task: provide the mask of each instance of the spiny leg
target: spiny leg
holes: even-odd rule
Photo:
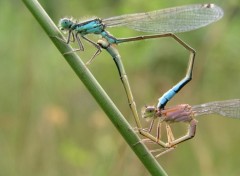
[[[194,137],[195,135],[197,123],[197,120],[193,119],[189,122],[189,127],[186,135],[183,136],[178,138],[179,139],[176,139],[170,143],[169,144],[170,146],[174,146],[180,143],[190,139]]]
[[[173,141],[174,141],[174,137],[170,126],[168,126],[170,125],[166,123],[165,125],[167,133],[168,142],[164,144],[166,145],[166,146],[159,149],[152,150],[149,152],[153,153],[157,152],[160,154],[155,155],[155,158],[157,158],[175,149],[178,146],[170,146],[169,148],[169,144]],[[160,135],[161,129],[157,130],[159,131],[157,136],[158,142],[163,142],[163,143],[165,142],[161,141],[161,133]],[[159,129],[162,123],[158,123],[158,124]]]
[[[146,139],[142,139],[143,143],[144,141],[148,142],[152,142],[157,143],[159,140],[160,142],[161,136],[161,129],[162,121],[160,121],[160,118],[157,125],[157,134],[156,141],[153,141],[147,138]],[[141,129],[149,133],[150,134],[152,133],[150,133],[153,127],[154,122],[155,118],[153,118],[151,122],[150,126],[147,130],[143,129]],[[162,142],[164,143],[163,140]]]
[[[160,151],[160,153],[156,155],[155,154],[155,158],[157,158],[169,152],[170,152],[176,148],[178,146],[172,146],[174,147],[167,148],[166,147],[164,151]],[[153,151],[156,152],[158,151]]]
[[[164,121],[161,118],[158,122],[157,129],[157,137],[153,136],[151,133],[144,131],[146,130],[140,129],[139,132],[140,134],[147,138],[147,139],[142,140],[144,143],[144,141],[148,142],[151,141],[161,146],[163,148],[158,150],[164,150],[164,153],[168,153],[166,152],[173,150],[171,149],[177,147],[175,146],[171,146],[169,145],[169,141],[174,140],[174,137],[171,131],[171,128],[169,131],[167,128],[168,133],[170,137],[169,136],[168,141],[167,143],[161,140],[161,126]]]
[[[79,32],[76,32],[75,35],[75,37],[77,41],[79,48],[79,49],[74,50],[76,51],[84,51],[84,47],[83,44],[80,39],[79,34],[80,36]]]
[[[161,138],[161,129],[162,121],[160,121],[160,117],[157,125],[157,140],[159,141]]]
[[[69,33],[66,43],[69,44],[71,42],[75,42],[75,38],[74,33],[73,31],[69,31]],[[71,37],[72,35],[72,39],[71,41]]]
[[[75,38],[74,33],[73,31],[69,30],[67,40],[66,42],[64,39],[57,36],[51,36],[49,37],[55,38],[61,41],[66,44],[69,44],[71,42],[75,42]],[[71,41],[71,37],[72,35],[72,39]]]
[[[145,132],[151,133],[151,131],[152,131],[155,119],[156,118],[153,118],[150,123],[149,127],[147,128],[142,128],[142,130],[147,131]],[[135,132],[139,132],[139,130],[136,126],[134,129]]]
[[[72,53],[78,51],[84,51],[84,47],[80,39],[79,34],[78,32],[73,33],[72,31],[72,37],[73,35],[72,39],[73,38],[72,42],[75,42],[76,39],[79,47],[78,49],[73,49],[75,50],[71,51],[64,53],[64,55]],[[69,36],[67,41],[68,41],[69,44],[70,38]]]
[[[91,63],[94,58],[99,54],[101,53],[101,47],[96,43],[92,41],[86,37],[82,35],[82,38],[89,42],[90,43],[95,47],[97,48],[97,50],[88,62],[86,63],[87,65]]]
[[[71,36],[70,31],[68,37],[66,44],[67,42],[67,45],[70,41],[72,42],[75,42],[76,39],[79,47],[80,48],[73,50],[75,51],[72,51],[64,53],[64,55],[67,54],[69,54],[73,52],[80,51],[84,51],[84,47],[82,42],[81,41],[79,34],[80,36],[80,34],[81,33],[77,32],[75,34],[72,32],[71,31],[73,40],[71,41],[70,36]],[[101,53],[101,49],[99,45],[89,39],[83,35],[81,35],[82,38],[90,43],[97,48],[97,50],[91,58],[87,63],[87,64],[91,64],[90,63],[97,55]]]
[[[168,144],[162,141],[157,139],[158,138],[149,133],[142,130],[139,130],[139,133],[143,136],[154,142],[164,148],[169,148]]]
[[[148,129],[149,134],[152,130],[154,123],[155,119],[154,117],[151,121],[150,125]]]
[[[166,123],[165,126],[166,124],[167,139],[168,137],[168,144],[171,144],[173,140],[174,142],[175,139],[171,129],[170,125]]]
[[[174,142],[174,136],[171,129],[170,125],[166,123],[165,125],[167,134],[168,142],[166,144],[167,147],[164,147],[160,149],[151,150],[151,153],[159,152],[159,154],[155,155],[155,158],[157,158],[173,150],[177,147],[176,145],[172,146],[169,146],[169,143],[170,145],[173,140]],[[160,141],[160,134],[158,134],[157,138],[158,138],[158,141]],[[159,126],[163,123],[158,123],[161,124],[157,126]],[[161,131],[160,129],[159,132]],[[161,142],[163,142],[162,140]],[[158,137],[159,136],[159,139]]]

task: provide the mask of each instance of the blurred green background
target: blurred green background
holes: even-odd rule
[[[131,175],[145,176],[149,174],[83,85],[28,10],[21,1],[0,1],[0,19],[1,23],[0,34],[0,84],[0,176],[49,176],[82,175],[86,176],[97,175],[106,175],[127,176]],[[240,44],[240,0],[218,1],[210,1],[221,6],[225,12],[224,18],[216,23],[196,31],[180,34],[178,36],[193,47],[197,52],[193,80],[170,102],[168,106],[182,103],[199,104],[211,101],[240,98],[240,58],[239,54]],[[209,175],[214,176],[239,175],[240,171],[239,163],[240,133],[240,121],[216,116],[208,116],[199,119],[197,133],[195,138],[182,144],[174,151],[165,155],[158,159],[160,163],[169,175]],[[124,44],[118,47],[125,65],[139,111],[146,104],[156,104],[158,98],[184,76],[189,54],[171,39],[156,39],[156,40]],[[72,16],[79,19],[86,18],[93,16],[107,17],[129,13],[140,12],[195,3],[203,3],[209,1],[199,1],[187,0],[183,2],[175,0],[153,0],[149,1],[141,0],[82,0],[62,1],[56,0],[48,1],[41,0],[40,2],[57,25],[59,19],[66,16]],[[131,124],[135,126],[119,76],[114,63],[104,50],[89,67],[97,79]],[[126,29],[108,29],[114,36],[119,37],[135,36],[141,33]],[[84,42],[86,51],[78,54],[87,62],[96,49],[89,44]],[[96,41],[98,37],[91,37]]]

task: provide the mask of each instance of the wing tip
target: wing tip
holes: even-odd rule
[[[208,4],[203,4],[202,7],[205,8],[214,10],[217,14],[219,20],[220,19],[223,17],[224,13],[223,9],[215,4],[211,3],[206,3]]]

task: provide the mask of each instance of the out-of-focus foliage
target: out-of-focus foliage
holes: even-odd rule
[[[125,176],[132,175],[144,176],[149,174],[117,132],[106,116],[93,99],[27,9],[21,2],[0,1],[0,19],[1,23],[0,32],[0,84],[0,175],[11,176],[26,176],[105,175]],[[169,104],[172,105],[180,103],[198,104],[216,100],[240,98],[240,58],[239,54],[240,44],[240,5],[238,0],[213,1],[224,9],[225,15],[222,20],[202,29],[177,35],[197,50],[193,79]],[[239,165],[240,131],[240,121],[236,120],[207,116],[199,120],[196,138],[181,145],[174,151],[158,159],[161,164],[170,175],[238,175],[240,171]],[[121,45],[119,49],[124,62],[139,111],[143,105],[156,103],[159,96],[175,84],[184,76],[189,54],[171,39],[156,39],[154,40]],[[86,18],[93,16],[106,17],[128,13],[140,12],[200,2],[191,0],[181,1],[154,0],[150,1],[140,0],[95,0],[87,1],[83,0],[61,1],[57,0],[47,1],[40,1],[53,20],[57,23],[59,19],[65,16],[72,16],[77,19]],[[103,87],[132,125],[135,126],[128,105],[124,90],[122,86],[114,63],[108,55],[103,51],[89,67]],[[111,33],[118,37],[124,37],[138,35],[140,33],[125,29],[109,29]],[[79,54],[86,62],[94,52],[95,48],[84,42],[86,51]],[[97,41],[97,36],[91,38]]]

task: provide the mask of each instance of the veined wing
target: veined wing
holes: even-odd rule
[[[194,5],[181,6],[165,9],[154,11],[143,13],[129,14],[113,17],[108,18],[102,20],[103,24],[107,27],[126,26],[132,29],[139,31],[155,33],[161,34],[162,33],[177,33],[189,31],[197,29],[205,26],[214,22],[218,20],[223,16],[223,12],[221,8],[213,4],[198,4]]]
[[[195,116],[211,114],[218,114],[225,117],[236,118],[240,119],[240,99],[232,99],[234,100],[229,100],[212,102],[204,104],[192,106],[192,110],[196,113],[194,113]]]

